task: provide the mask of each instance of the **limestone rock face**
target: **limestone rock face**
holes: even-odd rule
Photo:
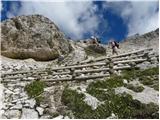
[[[58,56],[58,50],[63,54],[69,53],[71,51],[71,47],[67,39],[65,39],[64,35],[54,23],[47,18],[40,15],[30,15],[28,16],[20,16],[6,20],[1,23],[1,32],[2,30],[1,39],[1,54],[7,57],[18,59],[21,59],[32,58],[39,61],[44,61],[56,59]]]
[[[38,113],[33,109],[23,108],[22,110],[22,114],[21,119],[37,119],[38,117]]]
[[[158,53],[159,49],[159,29],[154,30],[156,31],[152,31],[142,35],[139,35],[137,34],[130,37],[126,38],[126,40],[122,41],[120,44],[120,48],[122,51],[122,48],[125,53],[127,49],[128,50],[132,51],[136,49],[151,48],[153,48],[154,52]]]

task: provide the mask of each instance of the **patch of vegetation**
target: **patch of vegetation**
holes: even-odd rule
[[[123,76],[122,74],[123,78],[130,79],[131,79],[143,76],[149,76],[158,75],[159,73],[159,67],[154,67],[152,68],[151,68],[143,70],[134,70],[136,69],[129,70],[125,70],[122,72]]]
[[[86,90],[87,90],[88,93],[96,97],[98,100],[103,101],[110,98],[111,96],[114,92],[115,91],[111,89],[113,88],[120,87],[124,85],[123,80],[121,76],[112,76],[112,77],[106,80],[102,81],[98,81],[90,83]],[[105,91],[102,89],[106,89]]]
[[[153,85],[154,81],[153,80],[150,76],[141,76],[139,79],[142,84],[147,85]]]
[[[135,92],[141,92],[145,89],[144,88],[143,86],[136,86],[132,84],[128,84],[127,83],[126,88],[133,90]]]
[[[116,94],[113,92],[110,97],[105,100],[104,102],[105,103],[100,105],[94,110],[92,110],[90,106],[86,104],[83,100],[84,100],[84,94],[78,93],[74,90],[73,90],[66,88],[63,93],[62,97],[62,101],[73,113],[75,117],[75,118],[82,119],[104,119],[108,117],[113,113],[120,118],[124,119],[125,118],[137,118],[141,119],[146,118],[157,118],[159,117],[158,112],[158,106],[152,103],[148,104],[143,104],[137,100],[133,100],[132,96],[128,94],[125,93],[120,95],[121,94]]]
[[[136,118],[137,119],[152,119],[159,118],[159,112],[158,114],[159,107],[153,103],[145,104],[144,104],[137,100],[133,99],[131,95],[125,93],[121,94],[116,94],[115,92],[115,88],[117,87],[126,86],[127,88],[132,90],[136,92],[142,92],[144,88],[142,87],[144,86],[134,86],[130,84],[124,84],[122,80],[127,79],[128,81],[133,79],[138,78],[140,82],[144,84],[154,88],[154,89],[158,89],[158,84],[154,84],[159,82],[158,81],[158,77],[157,79],[159,73],[158,68],[149,68],[151,69],[143,70],[137,70],[123,71],[123,74],[120,76],[112,75],[109,79],[93,82],[89,84],[86,90],[89,94],[97,98],[98,100],[103,101],[103,104],[99,105],[95,110],[92,110],[91,106],[87,105],[84,101],[85,96],[81,93],[79,93],[74,90],[73,90],[66,88],[63,93],[62,98],[62,103],[67,106],[68,106],[68,109],[72,111],[75,118],[81,119],[85,118],[86,119],[105,119],[111,115],[111,113],[114,113],[119,118],[124,119],[128,118],[128,119],[132,118],[132,119]]]
[[[141,71],[139,74],[139,76],[146,76],[144,75],[148,76],[157,75],[159,74],[159,67],[154,67],[152,68],[146,69]]]
[[[49,109],[48,108],[44,109],[44,110],[43,114],[46,115],[50,115],[52,119],[53,118],[54,118],[60,115],[57,111],[54,111],[53,113],[52,109],[51,111],[49,107]]]
[[[87,118],[88,115],[89,117],[92,112],[92,110],[90,106],[86,104],[83,100],[85,96],[83,95],[85,94],[80,94],[73,90],[69,89],[65,89],[62,95],[62,101],[64,104],[64,105],[68,106],[68,108],[72,110],[75,117],[78,118]]]
[[[26,88],[24,88],[27,93],[29,97],[34,98],[35,98],[35,99],[37,103],[37,104],[41,104],[40,103],[43,99],[43,97],[39,95],[44,91],[45,83],[42,81],[34,81],[29,84],[24,87]]]
[[[123,84],[123,78],[120,76],[113,75],[113,76],[110,77],[110,78],[103,81],[99,81],[93,82],[90,84],[89,85],[90,89],[91,87],[98,88],[105,88],[103,89],[107,88],[105,89],[112,88],[123,86],[124,82]]]
[[[155,89],[155,90],[159,91],[159,83],[151,85],[150,86],[150,87]]]
[[[143,70],[132,70],[126,71],[125,69],[122,73],[122,76],[123,78],[128,80],[130,81],[134,79],[138,78],[141,83],[150,87],[154,88],[155,90],[159,90],[159,85],[158,87],[159,83],[158,85],[159,79],[158,77],[159,73],[159,68],[157,67],[153,67],[155,68],[151,68]]]
[[[51,116],[54,118],[60,115],[58,114],[60,113],[54,112],[56,113],[52,113]]]

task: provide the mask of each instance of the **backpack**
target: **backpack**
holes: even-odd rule
[[[114,42],[116,47],[119,48],[119,44],[115,41]]]

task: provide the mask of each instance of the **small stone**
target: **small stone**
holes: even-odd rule
[[[30,77],[26,78],[29,80],[34,80],[36,78]]]
[[[57,75],[52,76],[53,79],[59,78],[59,76]]]
[[[41,104],[40,103],[40,107],[44,108],[48,107],[48,104],[43,104],[45,103]]]
[[[4,115],[3,116],[2,114],[1,119],[9,119]]]
[[[27,83],[25,82],[20,82],[16,84],[23,87],[25,87]]]
[[[14,89],[15,94],[17,94],[21,93],[21,89],[19,88],[15,88],[17,89]]]
[[[136,65],[136,67],[139,67],[141,69],[148,69],[146,68],[150,67],[151,63],[147,61],[144,62]]]
[[[36,107],[37,112],[38,110],[39,115],[42,115],[44,110],[44,109],[40,107]]]
[[[31,104],[27,103],[22,106],[27,108],[31,106],[29,105]]]
[[[13,94],[14,92],[10,90],[6,89],[4,91],[5,94]]]
[[[118,66],[125,66],[123,64],[119,63],[118,62]]]
[[[65,116],[64,119],[71,119],[67,116]]]
[[[26,100],[25,103],[28,103],[30,106],[30,108],[34,108],[34,107],[36,103],[37,102],[33,99],[29,99],[31,100]]]
[[[21,92],[19,96],[22,97],[27,97],[27,94],[24,92],[22,92],[22,94]]]
[[[22,114],[21,119],[37,119],[38,117],[38,113],[33,109],[23,108],[22,110]]]
[[[9,109],[22,109],[22,104],[17,104],[12,107]]]
[[[82,74],[81,73],[80,77],[84,77],[86,75]]]
[[[39,118],[41,119],[51,119],[51,116],[49,115],[44,115]]]
[[[22,113],[18,110],[9,110],[5,112],[5,116],[9,119],[17,119],[15,118],[19,119],[21,114]]]
[[[125,79],[123,79],[123,83],[126,84],[129,82]]]
[[[63,117],[64,116],[60,115],[54,118],[52,119],[63,119]]]
[[[156,57],[152,57],[151,60],[153,61],[157,61],[157,58]]]

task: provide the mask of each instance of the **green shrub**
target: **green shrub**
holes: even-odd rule
[[[143,70],[133,70],[135,69],[127,70],[123,70],[122,74],[123,78],[130,80],[131,79],[138,78],[136,77],[149,76],[158,75],[159,73],[159,68],[158,67],[155,67],[151,68]]]
[[[39,95],[44,91],[45,83],[42,81],[34,81],[29,84],[24,87],[26,88],[24,88],[27,93],[29,97],[34,98],[35,98],[35,99],[38,105],[40,103],[43,98],[43,97]]]
[[[154,89],[158,89],[158,84],[155,84],[158,82],[158,78],[154,75],[158,76],[158,72],[157,68],[149,68],[151,69],[143,70],[137,70],[123,71],[123,72],[122,76],[110,76],[112,77],[103,81],[96,81],[89,84],[86,90],[89,94],[95,97],[102,102],[104,103],[100,105],[94,110],[93,111],[89,105],[88,105],[83,101],[85,97],[83,93],[78,93],[74,90],[68,89],[66,88],[63,93],[62,98],[62,103],[67,106],[72,111],[75,118],[84,119],[82,118],[89,119],[105,119],[111,115],[111,113],[114,113],[119,118],[124,119],[128,118],[128,119],[132,118],[133,120],[134,118],[141,119],[152,119],[159,118],[158,107],[159,106],[152,103],[148,104],[144,104],[137,100],[134,100],[131,95],[125,93],[121,94],[115,94],[115,89],[113,88],[124,86],[123,79],[127,79],[128,81],[137,78],[139,78],[140,82],[144,84],[154,88]],[[140,92],[144,90],[143,86],[135,86],[128,84],[126,87],[136,92]]]
[[[143,86],[135,86],[131,84],[127,84],[126,87],[129,89],[133,90],[135,92],[141,92],[145,89],[144,88]]]
[[[107,88],[105,89],[119,87],[124,85],[123,82],[123,78],[120,76],[113,75],[115,76],[111,76],[110,78],[103,81],[99,81],[93,82],[90,84],[89,83],[89,87],[100,88],[105,88],[103,89]]]
[[[89,116],[92,112],[92,110],[90,106],[86,104],[83,100],[85,96],[82,94],[80,94],[73,90],[69,89],[65,89],[63,92],[62,97],[62,103],[67,106],[68,106],[68,108],[72,110],[75,117],[78,118],[87,118],[86,114],[87,115]]]
[[[155,82],[152,81],[154,80],[147,76],[141,76],[139,79],[142,84],[147,85],[151,85]]]
[[[131,118],[154,118],[158,118],[158,106],[152,103],[148,104],[144,104],[140,102],[137,100],[133,100],[132,96],[128,94],[125,93],[121,94],[116,94],[113,92],[110,97],[109,97],[103,102],[105,103],[100,105],[94,110],[92,110],[90,106],[89,106],[83,101],[84,99],[84,94],[77,93],[75,90],[67,89],[65,89],[62,96],[62,101],[73,113],[75,117],[75,118],[82,119],[105,119],[111,115],[111,113],[114,113],[117,117],[122,119]],[[100,92],[99,94],[101,94]]]
[[[134,79],[138,78],[141,83],[150,87],[154,88],[155,90],[159,90],[159,83],[158,85],[159,80],[158,75],[159,77],[159,68],[157,67],[153,67],[155,68],[151,68],[143,70],[125,70],[122,72],[122,76],[123,78],[128,80],[129,81],[133,80]]]

